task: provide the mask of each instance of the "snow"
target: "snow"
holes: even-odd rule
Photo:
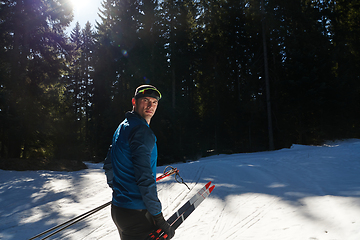
[[[164,215],[168,217],[210,180],[216,185],[213,192],[177,230],[174,239],[181,240],[237,239],[246,240],[360,240],[360,139],[343,140],[319,146],[294,145],[290,148],[266,152],[211,156],[194,162],[175,164],[184,180],[190,187],[190,192],[185,186],[174,181],[172,176],[158,182],[159,197],[162,202]],[[111,191],[107,186],[101,164],[88,164],[89,169],[76,172],[30,171],[21,172],[0,170],[0,239],[9,240],[29,239],[37,234],[97,207],[111,200]],[[120,239],[110,216],[110,206],[109,206],[49,239]],[[162,173],[164,166],[158,168],[158,174]]]

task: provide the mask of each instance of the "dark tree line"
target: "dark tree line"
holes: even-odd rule
[[[164,94],[151,126],[157,136],[161,163],[191,159],[210,154],[256,151],[287,147],[294,143],[305,144],[316,144],[325,140],[360,137],[360,48],[358,42],[360,38],[360,0],[292,0],[220,0],[216,1],[168,0],[164,1],[148,0],[104,0],[99,11],[101,19],[94,28],[88,23],[82,28],[78,23],[68,36],[63,32],[72,19],[71,9],[62,0],[32,1],[0,0],[0,88],[0,154],[2,158],[35,157],[91,159],[94,155],[103,158],[110,143],[114,131],[126,112],[132,108],[130,100],[136,87],[141,84],[154,84]]]

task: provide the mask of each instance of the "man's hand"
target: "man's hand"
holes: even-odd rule
[[[154,221],[156,226],[164,231],[164,233],[168,235],[168,237],[164,239],[170,240],[175,235],[175,231],[164,218],[162,213],[159,214],[153,217]]]

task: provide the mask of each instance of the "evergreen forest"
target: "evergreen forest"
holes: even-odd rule
[[[163,96],[150,126],[157,137],[159,165],[195,159],[213,154],[224,154],[272,150],[289,147],[293,144],[318,144],[328,140],[360,137],[360,0],[128,0],[103,0],[98,13],[101,20],[93,26],[88,22],[85,26],[76,25],[68,34],[65,30],[73,20],[73,12],[68,0],[0,0],[0,156],[1,160],[44,158],[60,161],[64,159],[77,159],[102,162],[111,143],[113,133],[127,111],[132,109],[131,101],[136,87],[142,84],[152,84],[160,90]]]

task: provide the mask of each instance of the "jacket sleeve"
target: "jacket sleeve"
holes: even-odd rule
[[[141,124],[133,129],[132,133],[129,137],[129,141],[133,164],[134,168],[135,178],[145,205],[150,214],[155,215],[161,213],[161,204],[159,198],[158,200],[157,192],[155,176],[153,176],[151,165],[151,153],[155,145],[155,137],[149,127],[145,125]]]
[[[105,174],[107,179],[107,183],[111,189],[113,186],[113,171],[111,159],[111,149],[112,147],[111,144],[108,150],[107,155],[104,161],[103,169],[105,170]]]

